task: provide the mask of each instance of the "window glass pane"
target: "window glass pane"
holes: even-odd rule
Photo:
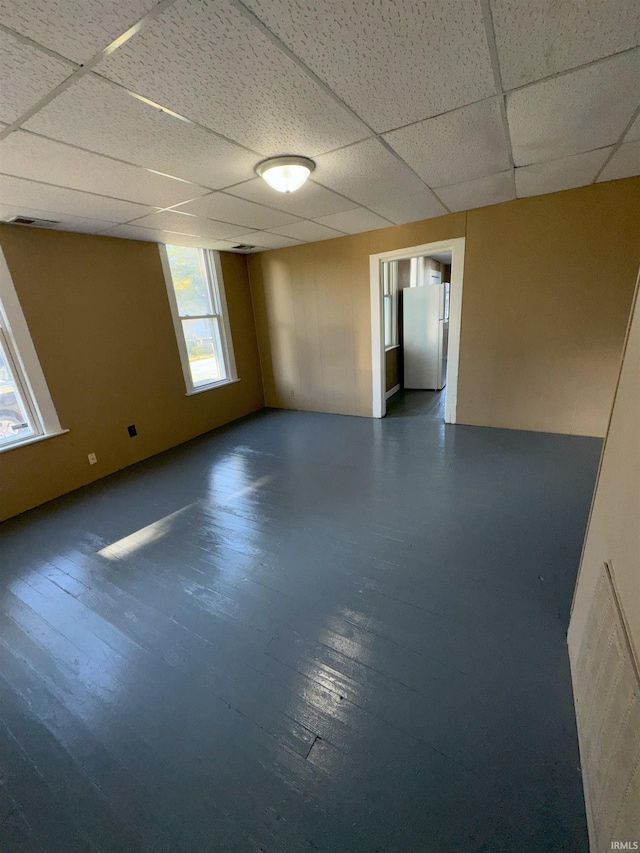
[[[11,443],[17,439],[32,436],[35,432],[30,422],[26,409],[21,400],[17,385],[4,351],[0,345],[0,446]]]
[[[171,271],[173,286],[175,291],[178,309],[180,316],[195,316],[214,313],[204,263],[203,253],[198,249],[174,246],[167,246],[167,250]]]
[[[186,345],[192,380],[194,387],[215,382],[225,378],[217,317],[210,319],[182,320],[182,324]]]

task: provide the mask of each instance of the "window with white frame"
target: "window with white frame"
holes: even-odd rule
[[[382,267],[383,299],[384,331],[384,340],[385,348],[389,349],[399,345],[398,331],[398,262],[383,262]]]
[[[0,250],[0,452],[42,438],[62,432],[18,299],[4,256]]]
[[[15,443],[19,443],[26,438],[41,434],[37,421],[35,413],[32,408],[23,375],[17,363],[4,321],[4,317],[0,316],[0,447],[5,447]]]
[[[161,247],[167,285],[188,393],[195,393],[237,380],[219,253],[210,250],[168,245]]]

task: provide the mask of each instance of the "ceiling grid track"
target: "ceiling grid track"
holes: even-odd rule
[[[31,38],[5,25],[0,22],[0,32],[10,36],[20,42],[36,49],[54,59],[72,66],[77,69],[83,66],[54,50],[45,46]]]
[[[171,175],[157,172],[172,180],[205,188],[210,191],[202,195],[164,207],[157,207],[153,205],[147,205],[156,212],[162,212],[169,211],[173,212],[188,213],[184,211],[178,209],[183,205],[198,198],[204,198],[219,193],[223,194],[235,199],[244,199],[228,191],[247,182],[248,181],[241,181],[235,184],[217,188],[208,187],[202,184],[196,185],[194,182]],[[129,166],[147,171],[153,171],[139,164],[67,142],[60,142],[38,132],[23,129],[21,132],[44,140],[53,141],[79,151],[85,152],[104,159],[124,165]],[[61,189],[70,189],[76,191],[98,196],[105,198],[112,198],[116,200],[131,203],[145,203],[139,202],[134,202],[129,199],[122,198],[115,196],[105,196],[104,194],[92,192],[88,190],[79,190],[65,185],[42,181],[38,181],[32,178],[24,178],[6,173],[0,171],[0,175],[7,177],[17,177],[24,180],[29,180],[35,183],[40,183]],[[363,205],[344,195],[332,189],[332,193],[354,205],[354,208],[359,207],[372,213],[387,221],[389,225],[395,225],[392,221],[378,214]],[[252,202],[260,206],[282,213],[288,212],[275,206]],[[131,224],[149,214],[144,215],[122,223],[124,225]],[[300,221],[312,222],[315,220],[305,217],[299,217]],[[220,221],[205,216],[201,218],[216,222]],[[245,149],[251,153],[254,153],[257,157],[262,156],[258,153],[254,152],[250,149]],[[257,229],[256,227],[255,231],[266,231],[266,229]],[[130,91],[124,87],[119,87],[128,92]],[[229,224],[236,225],[236,223],[230,222]],[[163,109],[161,106],[157,109]],[[312,183],[318,183],[313,180]],[[193,123],[188,119],[189,123]],[[219,136],[213,132],[214,135]]]
[[[139,94],[117,82],[106,77],[94,70],[93,75],[105,83],[118,88],[133,97],[148,105],[168,114],[186,123],[190,124],[227,143],[242,149],[258,157],[264,156],[261,153],[239,141],[223,134],[189,117],[176,112]]]
[[[156,18],[177,1],[175,0],[162,0],[157,5],[103,49],[84,64],[70,63],[76,66],[76,70],[12,123],[0,133],[0,142],[17,129],[71,86],[79,79],[87,74],[104,59],[133,37],[148,23]],[[37,47],[42,49],[41,45],[36,42]]]
[[[69,76],[10,124],[0,134],[0,142],[15,131],[21,129],[23,124],[84,76],[90,73],[109,85],[113,85],[157,109],[195,126],[229,144],[234,145],[260,158],[261,153],[190,118],[178,114],[105,77],[94,70],[100,62],[136,35],[144,26],[152,21],[174,4],[178,0],[162,0],[145,15],[84,64],[77,63],[4,25],[0,24],[0,30],[8,33],[18,40],[28,44],[60,61],[67,63],[76,69]],[[361,121],[357,115],[345,104],[265,27],[240,3],[236,3],[244,15],[256,19],[251,22],[269,35],[270,41],[294,60],[299,67],[348,111]],[[153,171],[139,164],[71,143],[53,139],[59,144],[115,162],[149,171]],[[64,185],[15,176],[0,172],[7,177],[16,177],[60,189],[65,189],[132,204],[142,204],[146,203],[74,188]],[[392,226],[394,222],[343,194],[325,187],[333,193],[353,205],[353,209],[359,208],[374,214]],[[235,199],[239,197],[225,191],[246,182],[242,181],[228,186],[215,188],[199,185],[211,191],[203,196],[194,197],[191,201],[217,193],[222,193]],[[163,207],[147,205],[153,212],[171,212],[188,213],[177,209],[190,200]],[[249,231],[272,233],[262,228],[253,228],[224,220],[223,224],[229,224]],[[150,214],[146,213],[124,222],[120,225],[134,225]],[[51,137],[30,130],[21,131],[48,141]],[[168,178],[197,186],[194,182],[171,175],[164,175]],[[312,218],[299,216],[298,221],[316,223]],[[288,212],[274,206],[258,205],[283,213]],[[332,226],[333,230],[346,237],[348,233]],[[199,217],[211,222],[222,222],[205,216]],[[230,239],[220,238],[220,242],[234,242]],[[315,180],[317,186],[324,186]],[[183,236],[196,236],[184,233]]]
[[[449,208],[436,193],[415,171],[386,141],[380,134],[371,127],[369,123],[360,116],[291,50],[249,9],[239,0],[229,0],[229,2],[257,28],[282,52],[292,61],[333,100],[345,111],[368,128],[372,137],[377,139],[388,152],[406,168],[410,170],[418,181],[428,189],[435,199],[447,212],[452,213]],[[361,142],[365,140],[357,140]]]
[[[491,0],[480,0],[482,15],[489,51],[496,90],[499,100],[500,113],[508,151],[514,195],[516,195],[515,172],[515,164],[506,106],[506,95],[504,91],[497,47],[491,4]]]
[[[639,105],[621,134],[618,140],[614,145],[605,161],[600,168],[591,183],[595,184],[602,173],[624,142],[625,137],[628,132],[640,115],[640,105]]]
[[[606,56],[575,65],[570,68],[555,72],[535,79],[506,90],[509,93],[522,91],[553,80],[558,79],[589,68],[596,66],[613,58],[636,52],[639,48],[638,44],[631,47]]]
[[[428,217],[518,197],[517,172],[520,198],[637,174],[639,107],[634,104],[631,77],[640,48],[631,37],[640,19],[629,0],[620,0],[617,29],[607,42],[608,31],[597,31],[597,19],[589,20],[566,0],[558,0],[554,28],[532,10],[526,26],[512,10],[492,0],[480,0],[470,18],[459,22],[462,31],[472,20],[478,38],[461,42],[463,48],[476,51],[484,64],[469,67],[482,76],[482,85],[469,85],[469,72],[457,90],[451,64],[434,62],[435,76],[407,83],[407,97],[423,98],[424,115],[414,108],[396,109],[379,114],[357,95],[377,96],[371,76],[363,78],[364,88],[344,87],[341,76],[334,79],[326,60],[306,49],[315,24],[319,43],[331,32],[314,3],[300,2],[301,14],[311,11],[308,20],[289,21],[293,28],[284,27],[269,6],[250,0],[160,0],[147,11],[148,2],[139,4],[129,17],[103,14],[97,2],[86,0],[94,17],[89,21],[103,26],[101,40],[79,20],[64,22],[64,11],[55,20],[43,11],[38,27],[8,12],[7,23],[0,23],[0,36],[8,42],[9,73],[15,73],[19,96],[10,102],[4,127],[0,124],[0,143],[19,130],[16,140],[0,149],[8,160],[0,175],[7,185],[3,217],[22,207],[76,220],[114,223],[100,233],[131,225],[142,239],[161,239],[169,233],[197,239],[198,235],[183,233],[174,221],[179,217],[164,217],[175,229],[157,225],[151,217],[162,212],[193,217],[191,230],[198,230],[196,223],[220,223],[221,231],[244,228],[240,236],[255,238],[261,233],[301,243],[414,221],[421,208]],[[139,70],[155,66],[162,54],[146,54],[146,63],[141,65],[146,43],[171,52],[173,34],[178,35],[194,14],[206,33],[207,24],[219,26],[213,9],[235,10],[249,25],[221,35],[230,46],[230,60],[233,66],[235,45],[252,40],[252,27],[266,58],[282,70],[262,87],[259,75],[244,82],[257,98],[263,90],[270,95],[275,117],[279,115],[277,96],[283,81],[292,74],[308,100],[316,92],[324,107],[310,110],[306,127],[295,115],[282,111],[283,118],[288,118],[297,132],[291,135],[294,145],[286,145],[287,123],[275,124],[270,135],[243,131],[252,115],[237,122],[217,120],[234,102],[229,92],[220,96],[216,110],[201,112],[192,97],[197,92],[197,75],[192,88],[171,90],[171,78],[160,74],[161,85],[144,84],[144,73],[119,75],[119,62]],[[308,182],[314,193],[301,203],[271,198],[257,188],[252,163],[274,153],[271,150],[281,135],[286,147],[305,149],[305,140],[315,138],[311,129],[324,116],[337,122],[342,132],[316,134],[318,142],[307,147],[326,171],[319,170]],[[351,47],[347,37],[362,37],[363,64],[370,53],[366,48],[384,40],[388,24],[374,9],[373,33],[335,11],[341,29],[333,34],[341,50]],[[613,112],[615,122],[602,123],[602,129],[590,135],[580,128],[580,113],[597,107],[604,118],[610,103],[617,104],[607,80],[617,80],[623,106]],[[412,55],[417,23],[429,20],[424,14],[406,7],[405,29],[412,22],[412,29],[394,56],[401,63]],[[105,67],[99,65],[176,4],[182,7]],[[381,98],[405,91],[403,78],[390,68],[389,84],[381,80]],[[124,94],[177,121],[173,124],[127,105]],[[119,119],[103,141],[99,132],[102,111]],[[475,154],[481,159],[478,179],[464,176],[464,158],[473,163]],[[556,31],[566,35],[561,58],[550,49]],[[188,48],[171,59],[180,73],[182,58],[195,56]],[[289,225],[270,225],[265,211],[283,214],[272,221],[285,221],[289,217]],[[233,237],[200,237],[217,243],[233,243]],[[87,133],[75,133],[85,114],[89,120]],[[260,226],[236,225],[230,216],[259,223]],[[493,129],[474,117],[492,114]],[[491,190],[473,184],[500,178]],[[287,22],[287,3],[273,0]],[[146,151],[145,139],[167,140]],[[379,196],[368,189],[380,174]],[[23,87],[18,77],[22,71],[33,76]],[[521,56],[517,51],[526,43],[534,53]],[[74,90],[51,109],[45,109],[71,88]],[[161,105],[164,99],[186,115]],[[194,131],[177,130],[179,120]],[[450,86],[455,96],[440,97]],[[465,129],[455,140],[451,129]],[[341,53],[330,54],[339,67]],[[571,116],[575,92],[579,105]],[[502,155],[484,154],[502,147]],[[209,76],[209,85],[217,84],[215,74]],[[424,167],[430,160],[442,168]],[[402,16],[404,7],[399,1],[397,14]],[[134,90],[148,91],[154,100]],[[565,170],[579,178],[561,176]],[[563,103],[571,118],[564,119]],[[403,137],[393,135],[414,128]],[[86,31],[93,40],[82,41]],[[316,226],[315,233],[303,223]],[[362,197],[366,204],[351,197]]]

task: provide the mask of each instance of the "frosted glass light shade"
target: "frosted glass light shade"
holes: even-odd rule
[[[263,161],[256,166],[255,171],[260,176],[273,188],[278,191],[284,193],[294,192],[302,186],[315,168],[315,163],[311,159],[300,156],[282,156]]]

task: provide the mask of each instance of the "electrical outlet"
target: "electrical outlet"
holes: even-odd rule
[[[93,465],[97,463],[97,457],[95,453],[89,453],[88,456],[88,460],[91,465]]]
[[[137,430],[135,425],[131,425],[127,427],[129,437],[133,437],[137,436]]]

